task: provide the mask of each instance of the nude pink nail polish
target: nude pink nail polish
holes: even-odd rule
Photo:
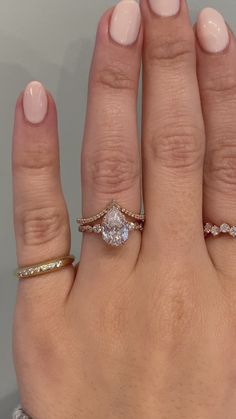
[[[180,7],[180,0],[149,0],[150,6],[153,12],[161,16],[165,17],[172,16],[176,15],[179,11]]]
[[[141,14],[139,4],[134,0],[121,0],[114,9],[111,19],[110,28],[110,34],[112,39],[119,44],[126,46],[133,44],[137,40],[140,29],[141,23]]]
[[[197,27],[197,31],[198,37],[200,44],[205,51],[212,53],[217,53],[222,51],[228,46],[229,40],[229,34],[227,26],[223,17],[217,10],[210,8],[204,8],[200,13],[198,18]]]
[[[48,106],[48,100],[46,91],[42,84],[36,81],[32,81],[34,82],[29,83],[26,88],[24,93],[23,100],[23,106],[25,117],[29,122],[33,124],[37,124],[42,123],[46,115]]]

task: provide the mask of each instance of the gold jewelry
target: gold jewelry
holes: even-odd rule
[[[17,269],[15,273],[19,280],[20,279],[26,279],[38,276],[57,271],[69,265],[72,265],[75,259],[73,255],[69,255],[67,256],[61,257],[57,259],[47,261],[42,263],[20,268]]]
[[[87,218],[80,218],[76,220],[79,225],[79,231],[84,233],[85,232],[101,234],[104,241],[109,245],[117,247],[122,245],[128,241],[130,231],[143,231],[144,228],[145,216],[144,214],[138,214],[128,210],[119,205],[114,199],[106,208],[97,214],[91,217]],[[99,220],[103,220],[99,224],[95,223]],[[129,216],[133,221],[127,220]]]
[[[204,232],[205,236],[207,236],[211,235],[214,237],[216,237],[222,234],[227,235],[225,234],[232,236],[230,237],[236,238],[236,226],[230,226],[229,224],[225,223],[221,224],[220,226],[214,225],[210,223],[206,223],[204,226]]]

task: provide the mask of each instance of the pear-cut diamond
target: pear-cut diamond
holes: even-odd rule
[[[103,220],[102,227],[102,236],[104,241],[110,245],[118,247],[125,243],[129,237],[129,225],[126,220],[125,216],[119,210],[119,209],[114,206],[108,211]]]

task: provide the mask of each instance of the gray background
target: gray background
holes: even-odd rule
[[[5,1],[1,0],[0,25],[0,217],[0,256],[1,270],[0,293],[0,419],[7,419],[10,415],[12,409],[17,402],[17,389],[11,355],[11,328],[16,289],[16,282],[13,277],[12,272],[16,263],[15,258],[14,237],[12,223],[11,170],[10,165],[12,125],[15,100],[19,93],[29,81],[34,79],[42,81],[52,92],[58,105],[61,145],[61,161],[63,185],[71,217],[73,221],[80,211],[80,151],[86,100],[87,79],[97,23],[104,10],[115,4],[115,0],[9,0]],[[232,27],[236,30],[236,7],[235,0],[189,0],[192,17],[194,21],[199,9],[206,6],[213,6],[222,11]],[[79,239],[74,223],[72,223],[73,241],[73,251],[77,256],[79,251],[78,243]]]

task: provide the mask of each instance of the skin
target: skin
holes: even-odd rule
[[[135,231],[124,248],[108,248],[97,235],[84,235],[79,268],[76,273],[71,266],[54,273],[19,283],[14,326],[14,355],[22,405],[33,419],[121,419],[234,419],[236,414],[236,304],[235,259],[236,241],[227,236],[205,240],[202,230],[203,219],[219,224],[223,221],[235,224],[236,188],[236,43],[234,35],[230,32],[230,45],[220,54],[209,54],[201,48],[190,21],[186,3],[182,1],[179,16],[162,19],[152,13],[147,1],[142,0],[142,27],[137,42],[129,47],[120,46],[111,40],[108,29],[111,11],[106,12],[99,24],[89,84],[87,115],[82,156],[83,215],[89,216],[101,210],[114,198],[126,208],[140,212],[142,186],[147,220],[143,234]],[[49,108],[45,121],[34,126],[24,119],[21,94],[16,107],[13,148],[14,205],[17,254],[20,267],[70,253],[70,232],[67,211],[60,184],[56,108],[49,92]],[[143,54],[143,126],[141,159],[137,138],[136,101],[140,67]],[[141,160],[144,174],[141,181]]]

